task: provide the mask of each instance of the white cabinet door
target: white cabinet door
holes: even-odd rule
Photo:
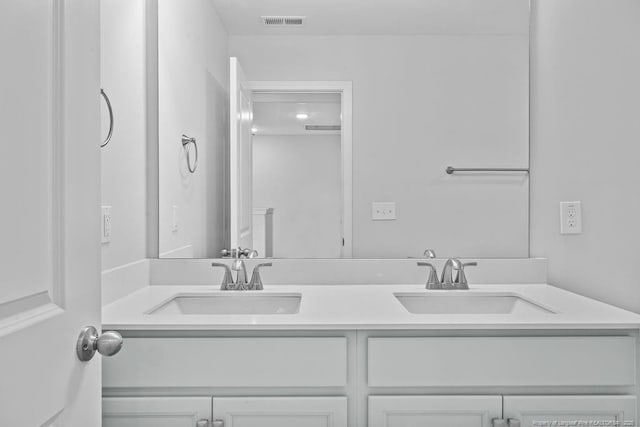
[[[522,427],[539,427],[559,425],[583,425],[588,426],[592,425],[631,426],[636,426],[636,398],[632,396],[504,396],[504,418],[512,418],[520,420]]]
[[[230,397],[221,398],[213,397],[213,420],[223,420],[225,427],[347,427],[347,397]]]
[[[131,397],[127,398],[103,398],[103,427],[195,427],[198,420],[210,420],[211,410],[211,397],[163,397],[143,398]]]
[[[502,418],[502,396],[369,396],[368,427],[491,427],[493,418]]]

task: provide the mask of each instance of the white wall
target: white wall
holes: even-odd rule
[[[253,140],[253,207],[274,208],[273,221],[273,256],[277,258],[339,258],[341,254],[341,213],[342,209],[341,186],[341,158],[340,135],[289,135],[285,136],[265,135],[254,135]]]
[[[159,235],[160,256],[172,257],[191,256],[200,257],[217,256],[224,243],[223,221],[224,217],[223,191],[225,183],[226,147],[228,143],[228,71],[229,67],[226,32],[210,0],[188,0],[184,1],[160,0],[158,4],[159,44]],[[197,172],[191,175],[187,170],[185,154],[181,144],[182,133],[197,138],[199,150],[199,160]],[[172,206],[178,206],[179,218],[179,228],[177,232],[172,231]]]
[[[638,163],[640,158],[640,5],[637,0],[533,0],[532,124],[531,245],[532,256],[545,256],[549,258],[549,281],[566,289],[632,310],[640,313],[640,276],[638,272],[638,257],[640,253],[640,208]],[[559,235],[559,201],[581,200],[583,207],[583,234],[568,236]]]
[[[443,173],[447,165],[465,166],[527,167],[528,160],[528,36],[520,34],[497,36],[230,36],[230,55],[239,57],[249,80],[353,80],[353,167],[354,257],[402,257],[421,254],[425,248],[435,248],[440,256],[519,257],[528,255],[528,179],[522,174],[511,176],[450,176]],[[396,201],[398,221],[371,222],[371,203],[375,201]]]
[[[102,269],[106,270],[143,260],[146,256],[146,127],[145,27],[145,0],[110,0],[101,2],[101,84],[111,101],[114,112],[114,131],[112,140],[101,152],[102,205],[112,205],[112,237],[109,243],[102,244]],[[107,134],[109,121],[106,106],[102,101],[102,131],[103,139]]]

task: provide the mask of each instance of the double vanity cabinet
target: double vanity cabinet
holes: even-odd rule
[[[473,331],[246,331],[229,332],[178,331],[124,331],[126,345],[116,357],[104,360],[104,427],[170,427],[214,426],[241,427],[397,427],[424,426],[489,427],[501,419],[520,420],[522,426],[569,425],[636,425],[636,361],[637,334],[632,331],[610,331],[603,333],[516,331],[489,334]],[[591,422],[591,424],[552,424],[557,421],[570,422]]]
[[[484,295],[495,300],[498,291],[514,307],[506,314],[502,305],[495,305],[493,314],[413,314],[396,296],[416,294],[441,297],[445,294],[431,294],[416,285],[364,286],[282,286],[259,292],[266,297],[288,294],[302,295],[299,308],[285,314],[182,314],[178,311],[195,309],[181,300],[201,289],[194,286],[151,286],[105,308],[105,328],[117,329],[124,335],[124,349],[113,357],[103,359],[103,414],[105,427],[364,427],[637,426],[638,366],[638,329],[640,316],[547,285],[481,286],[457,295],[477,301]],[[512,301],[516,297],[539,305],[546,310],[530,310]],[[208,287],[205,301],[215,300],[220,293]],[[169,301],[178,301],[173,309],[157,311]]]

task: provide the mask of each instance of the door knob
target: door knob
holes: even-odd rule
[[[209,427],[209,420],[207,419],[201,419],[196,422],[196,427]]]
[[[120,333],[113,331],[108,331],[99,335],[95,327],[89,326],[83,329],[78,338],[76,349],[77,356],[82,361],[87,361],[91,360],[97,351],[104,356],[112,356],[119,352],[123,345],[123,339]]]

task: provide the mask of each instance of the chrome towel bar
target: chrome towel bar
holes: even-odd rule
[[[449,165],[445,170],[447,174],[453,174],[457,172],[522,172],[527,174],[531,171],[527,168],[455,168]]]

